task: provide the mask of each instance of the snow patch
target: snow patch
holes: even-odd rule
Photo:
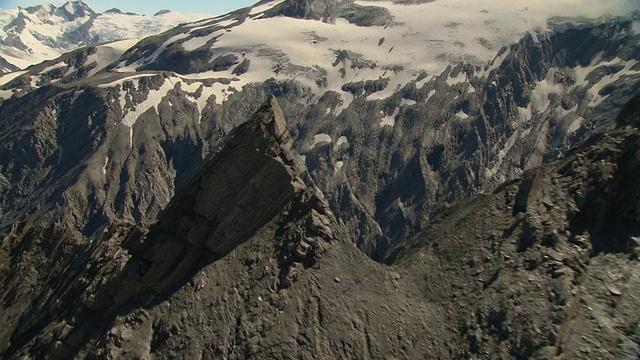
[[[177,79],[175,82],[176,84],[180,83],[182,90],[186,91],[193,94],[193,95],[190,94],[186,96],[190,101],[194,102],[197,106],[199,114],[198,121],[201,121],[202,112],[204,109],[211,94],[207,91],[205,91],[206,88],[204,84],[198,82],[194,82],[190,84],[188,84]],[[201,90],[200,96],[196,97],[198,90]]]
[[[496,175],[505,158],[511,149],[515,144],[519,136],[518,130],[516,130],[507,140],[504,145],[502,149],[497,154],[498,158],[491,169],[487,168],[486,173],[486,177],[489,178]]]
[[[401,101],[400,106],[412,106],[416,104],[417,102],[415,100],[407,99],[403,98]]]
[[[395,119],[398,114],[399,114],[400,108],[401,107],[397,107],[394,111],[392,115],[388,116],[382,118],[379,125],[381,127],[387,126],[394,127],[395,125]]]
[[[621,64],[623,60],[617,57],[609,61],[602,62],[601,58],[604,53],[600,52],[595,55],[591,62],[588,66],[575,66],[572,70],[574,71],[576,80],[576,86],[588,86],[589,82],[587,78],[589,74],[598,68],[602,66],[613,66]]]
[[[631,76],[640,74],[640,71],[630,71],[639,62],[636,60],[631,60],[624,63],[624,68],[620,71],[610,75],[604,76],[600,81],[596,83],[591,87],[590,92],[594,97],[590,104],[591,107],[596,107],[603,103],[609,96],[609,95],[604,96],[600,95],[600,91],[605,87],[615,82],[624,76]]]
[[[428,76],[430,75],[426,76],[421,80],[420,80],[415,83],[416,89],[420,90],[423,86],[431,80],[433,79],[433,76]]]
[[[0,90],[0,99],[4,99],[3,100],[11,98],[11,97],[13,94],[14,93],[13,90]]]
[[[149,90],[147,97],[143,102],[134,106],[134,109],[124,109],[125,114],[121,122],[126,126],[132,128],[135,123],[140,116],[147,111],[153,107],[157,112],[157,106],[161,101],[164,96],[172,89],[174,88],[174,84],[170,81],[165,81],[161,87],[157,90]],[[125,104],[122,103],[123,109]]]
[[[497,56],[481,71],[477,74],[479,78],[484,78],[490,74],[494,70],[499,68],[502,64],[508,55],[510,54],[511,50],[509,49],[502,54],[498,56]]]
[[[466,82],[467,80],[467,75],[465,72],[461,71],[456,77],[448,77],[446,81],[447,84],[451,86],[461,83]]]
[[[68,1],[64,6],[64,8],[69,14],[74,15],[75,15],[75,9],[72,2]]]
[[[568,135],[569,134],[573,133],[579,129],[580,129],[585,119],[581,117],[577,117],[576,119],[572,121],[567,130]]]
[[[383,74],[377,77],[376,79],[381,77],[382,75],[386,76],[390,80],[386,88],[382,90],[369,95],[367,98],[369,100],[382,100],[387,98],[391,96],[412,80],[414,76],[410,73],[405,72],[401,72],[397,74]]]
[[[533,112],[531,102],[526,108],[520,107],[516,108],[518,109],[518,119],[521,124],[528,122],[533,116]]]
[[[341,91],[340,96],[341,94],[341,100],[340,104],[336,107],[335,116],[339,116],[342,112],[344,110],[349,107],[349,106],[355,98],[351,93]]]
[[[47,67],[40,72],[39,74],[45,74],[50,71],[56,69],[64,67],[68,66],[67,65],[67,64],[63,62],[58,62],[60,63],[57,63]]]
[[[617,81],[624,76],[632,76],[640,74],[640,71],[636,70],[630,70],[639,62],[636,60],[624,61],[617,57],[609,61],[600,62],[600,60],[602,53],[597,54],[589,66],[577,66],[572,69],[575,75],[576,81],[576,86],[584,86],[589,87],[588,91],[589,91],[591,98],[589,106],[596,107],[606,100],[607,96],[602,96],[598,93],[605,87]],[[617,65],[625,65],[622,69],[616,73],[604,76],[597,83],[591,84],[587,79],[593,71],[603,66],[614,66]]]
[[[469,117],[470,116],[463,111],[459,111],[459,112],[455,114],[456,117],[460,119],[468,119]]]
[[[88,57],[84,64],[87,65],[93,63],[97,64],[95,68],[91,69],[87,76],[91,76],[100,71],[115,61],[127,50],[137,43],[138,39],[124,39],[126,40],[117,41],[101,45],[96,47],[96,52]]]
[[[347,137],[346,136],[342,136],[338,138],[336,145],[339,147],[343,145],[349,146],[349,142]]]
[[[332,139],[330,135],[323,133],[314,136],[313,141],[314,142],[310,145],[309,150],[313,149],[316,145],[323,143],[331,143]]]
[[[556,112],[558,116],[558,117],[562,118],[569,114],[574,113],[578,110],[579,106],[577,103],[576,105],[571,108],[572,109],[565,110],[564,108],[560,107],[557,108]]]
[[[437,92],[434,88],[433,90],[432,90],[428,93],[427,98],[425,101],[426,102],[428,102],[431,97]]]
[[[542,112],[546,111],[549,107],[550,103],[549,95],[562,93],[562,89],[560,84],[554,84],[554,78],[555,70],[551,69],[548,73],[546,78],[538,83],[534,89],[531,94],[531,107],[533,111]]]
[[[2,86],[10,82],[16,78],[26,73],[28,71],[18,71],[10,73],[0,76],[0,86]]]
[[[102,166],[102,171],[105,176],[107,175],[107,168],[109,161],[109,156],[106,156],[103,167]]]

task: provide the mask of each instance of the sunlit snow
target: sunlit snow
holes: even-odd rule
[[[455,116],[460,119],[468,119],[469,117],[469,115],[463,111],[460,111],[456,113]]]
[[[212,58],[233,53],[242,60],[250,60],[249,71],[239,76],[232,74],[234,66],[225,71],[186,75],[184,79],[225,78],[230,80],[229,84],[220,83],[205,89],[206,99],[201,98],[199,108],[211,95],[215,95],[215,102],[219,104],[231,93],[242,90],[247,84],[265,81],[270,78],[279,79],[293,79],[312,90],[318,98],[327,91],[333,91],[340,95],[341,104],[335,108],[334,116],[338,116],[353,101],[353,95],[341,89],[345,83],[388,78],[388,87],[368,95],[369,100],[386,99],[407,83],[422,76],[422,80],[416,82],[417,89],[451,65],[461,61],[485,67],[480,75],[485,76],[500,65],[509,52],[495,56],[502,47],[515,43],[527,32],[548,30],[548,19],[559,16],[597,19],[605,14],[609,16],[626,16],[636,0],[567,0],[552,2],[542,2],[533,0],[499,1],[440,0],[422,4],[411,5],[395,4],[390,1],[356,1],[357,5],[385,7],[397,21],[388,26],[359,27],[340,18],[331,23],[286,17],[263,18],[259,14],[283,1],[272,1],[253,8],[245,22],[234,26],[237,20],[227,15],[195,23],[185,27],[185,33],[169,41],[173,42],[197,31],[206,31],[181,44],[183,49],[190,51],[204,46],[215,37]],[[353,67],[348,63],[336,64],[336,51],[346,51],[359,59],[376,65],[372,67]],[[535,109],[545,108],[549,93],[556,87],[551,83],[542,83],[536,93]],[[158,52],[143,58],[129,67],[121,67],[118,71],[128,72],[158,56]],[[464,71],[446,79],[449,86],[465,82],[468,76]],[[383,119],[381,126],[392,126],[394,119],[390,116]],[[208,28],[218,28],[206,34]]]
[[[43,5],[39,10],[31,14],[24,8],[5,10],[0,9],[0,40],[4,41],[10,36],[16,38],[7,43],[0,43],[0,54],[9,62],[21,68],[47,60],[54,59],[65,53],[76,49],[79,44],[71,43],[64,40],[64,36],[87,23],[91,24],[88,34],[90,38],[99,38],[101,42],[109,42],[124,39],[139,39],[165,31],[183,22],[201,19],[207,15],[188,15],[171,12],[156,16],[149,16],[126,14],[119,14],[114,12],[99,14],[93,18],[88,13],[70,21],[56,14],[51,5]],[[17,17],[25,18],[26,28],[18,33],[11,22]],[[20,42],[25,46],[25,50],[9,45],[16,41]],[[74,16],[75,11],[71,3],[67,3],[66,10]]]
[[[319,144],[326,143],[331,143],[332,139],[330,135],[323,133],[319,134],[318,134],[313,137],[313,142],[309,147],[310,151],[312,149]]]
[[[346,136],[342,136],[338,138],[336,145],[339,147],[343,145],[349,146],[348,138]]]

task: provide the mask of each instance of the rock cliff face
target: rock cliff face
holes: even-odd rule
[[[4,297],[6,309],[12,309],[3,316],[2,323],[6,325],[1,343],[6,356],[17,356],[21,350],[26,355],[64,357],[74,355],[101,335],[119,313],[133,310],[132,306],[146,306],[162,302],[188,283],[193,283],[192,276],[204,267],[223,259],[229,253],[254,237],[258,237],[279,249],[277,273],[272,286],[287,287],[289,269],[297,263],[312,266],[322,252],[323,244],[335,238],[331,226],[335,222],[320,194],[316,192],[300,159],[292,150],[292,143],[280,108],[274,98],[262,107],[251,119],[234,130],[227,139],[223,148],[216,150],[163,212],[158,222],[148,227],[121,223],[108,228],[93,244],[82,244],[70,233],[63,231],[57,226],[46,229],[27,223],[16,225],[4,239],[3,263],[8,264],[2,270],[7,292]],[[43,251],[53,251],[51,247],[62,249],[56,255],[65,266],[48,266],[47,261],[37,256]],[[39,285],[26,292],[23,287],[26,280]],[[25,303],[41,303],[21,314]],[[30,267],[27,280],[23,278],[25,269]],[[53,288],[58,289],[54,295],[48,292]],[[272,234],[277,223],[278,235]]]
[[[382,260],[390,246],[410,236],[428,224],[440,205],[477,193],[493,191],[499,184],[543,163],[557,158],[592,134],[610,128],[617,111],[638,89],[638,43],[630,22],[618,21],[567,29],[565,23],[555,19],[556,32],[528,35],[518,43],[499,50],[495,59],[484,67],[463,63],[448,68],[437,76],[423,75],[401,86],[385,99],[374,98],[390,84],[385,80],[350,83],[343,87],[354,99],[346,106],[344,93],[327,91],[320,97],[296,81],[271,79],[225,95],[224,101],[203,95],[210,88],[225,86],[232,80],[217,78],[195,81],[165,71],[143,72],[133,80],[125,74],[93,71],[74,59],[91,57],[83,51],[63,57],[58,62],[79,70],[69,77],[42,76],[43,68],[36,68],[5,86],[16,94],[1,104],[0,190],[2,194],[2,227],[29,218],[50,223],[61,220],[88,237],[115,219],[153,222],[191,171],[200,165],[220,140],[258,108],[258,104],[272,94],[277,96],[288,118],[295,149],[303,155],[313,178],[323,192],[339,222],[348,226],[353,242],[373,258]],[[364,60],[347,52],[339,54],[335,66],[347,72],[362,66]],[[166,68],[162,54],[143,67]],[[140,42],[138,51],[122,57],[125,64],[131,56],[147,53],[145,42]],[[160,37],[161,43],[177,34],[171,31]],[[196,64],[188,60],[191,53],[174,64]],[[16,148],[25,153],[19,157],[13,156]]]
[[[593,138],[583,147],[572,150],[566,158],[524,173],[523,178],[503,184],[494,194],[477,196],[451,206],[427,229],[394,250],[384,266],[374,262],[353,246],[293,150],[278,104],[272,99],[247,122],[236,129],[174,197],[155,225],[120,224],[109,227],[94,243],[85,243],[57,225],[46,230],[28,222],[14,226],[2,241],[3,312],[2,351],[5,358],[33,357],[240,358],[469,358],[491,356],[522,358],[634,358],[640,353],[638,306],[640,282],[637,271],[640,227],[640,189],[633,177],[640,171],[640,98],[636,98],[620,113],[615,130]]]

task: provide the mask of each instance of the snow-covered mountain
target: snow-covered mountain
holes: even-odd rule
[[[115,8],[104,13],[97,13],[81,1],[68,1],[63,6],[45,5],[7,10],[0,10],[0,69],[2,73],[22,69],[45,60],[53,59],[65,53],[81,47],[125,39],[139,39],[165,31],[183,22],[193,21],[204,17],[204,15],[190,15],[163,11],[154,16],[143,16],[131,13],[123,13]]]
[[[461,62],[478,67],[477,76],[486,77],[508,53],[500,49],[515,43],[529,32],[543,37],[552,33],[629,15],[638,4],[637,0],[610,1],[511,2],[507,1],[475,2],[460,0],[437,1],[424,4],[414,4],[371,1],[315,1],[289,16],[284,16],[292,11],[288,1],[261,1],[251,9],[178,27],[170,32],[144,41],[127,53],[119,64],[110,70],[124,73],[143,70],[170,70],[187,77],[193,74],[228,79],[230,84],[212,86],[208,93],[215,94],[219,104],[233,91],[241,91],[245,84],[270,79],[294,79],[320,95],[328,91],[338,92],[343,100],[341,109],[349,105],[353,94],[342,87],[351,82],[386,79],[385,89],[367,97],[371,100],[387,98],[407,83],[420,77],[418,86],[441,74],[447,67]],[[462,82],[469,78],[465,71],[448,83]]]

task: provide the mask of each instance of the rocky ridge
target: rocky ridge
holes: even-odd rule
[[[524,173],[522,179],[506,182],[494,194],[476,196],[451,206],[427,229],[394,250],[384,265],[373,262],[353,246],[294,152],[277,102],[270,100],[249,121],[237,128],[177,194],[154,225],[118,224],[111,226],[94,243],[85,243],[59,225],[46,230],[29,223],[18,224],[2,239],[3,278],[3,328],[4,358],[52,356],[169,358],[174,356],[213,358],[417,358],[481,358],[491,355],[503,358],[613,359],[637,357],[640,352],[638,305],[640,282],[637,271],[640,227],[640,190],[634,178],[640,163],[640,97],[636,97],[619,113],[616,129],[590,139],[585,146],[571,150],[566,158]],[[256,222],[254,209],[263,209],[266,203],[273,206]]]
[[[8,312],[2,323],[17,325],[13,330],[6,326],[1,343],[8,344],[3,350],[7,356],[30,343],[30,356],[69,356],[103,329],[94,326],[101,323],[108,325],[115,315],[135,304],[147,305],[164,299],[189,282],[193,283],[191,277],[205,266],[216,262],[269,226],[273,229],[274,217],[280,221],[280,259],[279,287],[286,287],[288,272],[294,261],[310,267],[322,251],[322,243],[334,239],[330,224],[334,221],[319,193],[314,188],[299,157],[292,150],[291,139],[286,129],[282,112],[273,98],[250,119],[229,135],[224,147],[215,152],[167,207],[156,224],[147,227],[121,223],[108,228],[93,244],[83,245],[58,225],[46,230],[30,223],[16,224],[2,243],[9,248],[23,248],[24,252],[6,263],[12,266],[3,268],[3,279],[8,289],[4,297],[6,308],[18,303],[41,302],[41,307],[34,308],[19,320],[15,313]],[[76,257],[58,256],[69,260],[63,271],[77,276],[63,276],[58,267],[41,272],[29,281],[43,284],[43,294],[36,293],[37,285],[25,293],[21,287],[24,282],[22,267],[35,264],[37,256],[27,256],[27,252],[38,252],[39,245],[74,248]],[[52,313],[65,314],[55,321],[46,321]],[[60,289],[54,296],[47,291],[52,288]],[[288,228],[297,224],[295,232]],[[71,302],[70,294],[76,294]]]
[[[522,178],[505,183],[494,193],[465,200],[447,209],[423,232],[394,250],[387,262],[402,267],[438,273],[444,266],[447,280],[442,292],[449,294],[461,338],[465,339],[468,353],[480,356],[494,354],[501,358],[608,358],[631,359],[640,355],[637,306],[640,287],[638,268],[640,223],[638,182],[633,178],[639,169],[640,95],[636,95],[616,117],[616,129],[593,137],[582,146],[573,149],[562,159],[524,173]]]

